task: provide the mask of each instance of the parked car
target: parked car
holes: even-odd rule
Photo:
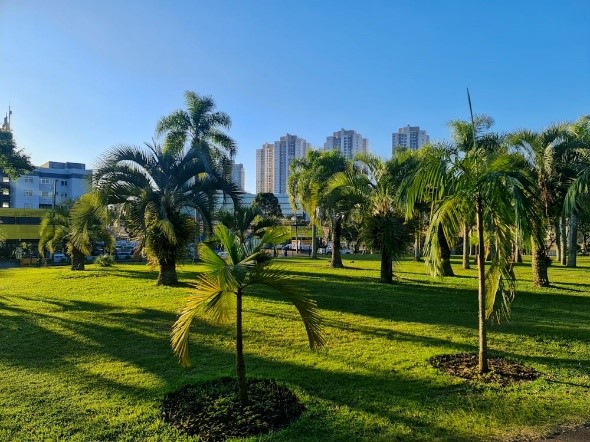
[[[352,250],[345,247],[341,247],[340,250],[341,255],[344,254],[353,254],[354,252]],[[323,250],[325,250],[324,254],[331,254],[332,252],[332,246],[328,246]]]
[[[68,258],[67,257],[64,253],[58,252],[57,252],[53,254],[53,263],[55,263],[64,264],[68,262]]]

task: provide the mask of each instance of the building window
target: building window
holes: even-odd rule
[[[7,176],[3,176],[2,178],[2,182],[6,183],[10,182],[10,178]]]
[[[24,196],[27,197],[32,197],[33,195],[33,191],[31,190],[25,190],[24,192]]]
[[[49,184],[50,182],[49,178],[40,178],[40,181],[39,179],[40,184]]]
[[[2,194],[4,195],[8,195],[10,194],[10,190],[7,188],[3,188],[2,190]]]
[[[64,198],[68,198],[68,194],[67,193],[63,193],[60,195]]]
[[[30,184],[34,182],[33,177],[24,177],[24,182],[28,184]]]
[[[61,186],[67,186],[68,184],[68,182],[63,180],[61,182]]]
[[[41,194],[42,197],[50,197],[51,195],[51,193],[47,191],[42,191]]]
[[[8,202],[3,202],[2,205],[3,208],[8,208],[10,207],[10,203]]]

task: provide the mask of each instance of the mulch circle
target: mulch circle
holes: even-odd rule
[[[478,355],[471,353],[463,353],[459,354],[453,354],[441,355],[430,358],[428,362],[434,367],[454,376],[485,383],[498,384],[502,386],[507,386],[511,384],[526,381],[532,381],[540,377],[540,373],[534,369],[504,358],[498,357],[492,357],[488,358],[489,372],[482,375],[478,373]]]
[[[240,407],[237,379],[227,377],[197,384],[187,385],[174,392],[167,394],[162,405],[162,416],[164,420],[186,434],[199,436],[200,440],[207,442],[219,442],[231,437],[246,437],[270,432],[286,427],[302,414],[305,408],[288,388],[281,386],[270,380],[248,380],[249,404],[244,407]]]

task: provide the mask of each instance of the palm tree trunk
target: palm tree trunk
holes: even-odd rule
[[[242,314],[242,292],[239,288],[237,292],[236,317],[236,369],[239,389],[240,403],[242,407],[246,406],[248,403],[248,394],[247,387],[245,363],[243,351],[243,337]]]
[[[577,245],[578,223],[578,219],[576,213],[571,213],[569,220],[568,245],[567,244],[568,252],[567,267],[576,267],[577,263]]]
[[[317,233],[317,227],[315,223],[312,223],[312,241],[311,248],[312,246],[311,258],[313,259],[317,259],[317,239],[316,241]]]
[[[79,250],[73,248],[72,253],[72,257],[71,270],[85,270],[85,254]]]
[[[391,253],[383,248],[382,247],[381,254],[380,283],[393,284],[393,259]]]
[[[330,266],[333,268],[343,268],[343,265],[340,251],[341,247],[342,223],[342,216],[338,215],[333,218],[333,239],[332,258]]]
[[[532,240],[532,262],[533,282],[535,286],[540,287],[547,287],[550,285],[548,275],[548,267],[550,259],[546,254],[544,247],[540,247]]]
[[[469,235],[470,231],[468,223],[464,223],[463,230],[463,256],[462,269],[470,269],[470,260],[469,262],[470,254],[470,246]]]
[[[415,232],[414,235],[414,261],[422,261],[422,257],[421,238],[421,231],[419,227]]]
[[[559,218],[558,219],[554,224],[555,237],[556,253],[556,258],[557,262],[561,262],[561,231],[560,227]]]
[[[484,242],[483,212],[482,199],[480,195],[476,196],[476,217],[478,240],[479,244],[478,253],[478,320],[479,342],[479,348],[478,369],[480,374],[486,373],[489,369],[488,365],[487,344],[487,332],[485,318],[486,299],[485,286],[485,250],[483,246]]]
[[[560,223],[561,227],[561,240],[560,261],[562,265],[567,265],[567,222],[566,218],[564,214],[562,214]]]
[[[160,259],[159,264],[159,273],[157,283],[157,285],[161,285],[168,286],[174,285],[178,282],[176,270],[176,264],[174,260]]]
[[[441,254],[441,260],[442,276],[455,276],[452,268],[450,260],[451,256],[451,251],[447,239],[441,226],[438,227],[437,233],[440,246]]]

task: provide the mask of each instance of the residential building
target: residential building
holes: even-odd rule
[[[425,130],[420,130],[419,126],[412,126],[408,125],[399,129],[397,133],[392,133],[392,154],[398,146],[404,146],[413,150],[416,150],[425,144],[429,142],[429,137]]]
[[[256,192],[270,192],[276,194],[287,194],[287,184],[289,173],[289,166],[294,159],[304,157],[311,146],[306,140],[295,135],[287,134],[273,144],[269,143],[263,145],[261,149],[257,149],[256,156]]]
[[[339,150],[346,159],[353,159],[358,153],[368,153],[368,140],[364,138],[353,130],[349,130],[341,129],[340,131],[334,132],[332,136],[328,136],[324,145],[324,150]]]
[[[14,208],[35,209],[49,209],[68,200],[74,200],[91,190],[91,170],[86,170],[85,164],[79,163],[49,161],[34,169],[31,173],[20,176],[17,180],[10,183],[10,207]]]
[[[232,182],[238,186],[238,190],[243,192],[245,189],[245,177],[244,168],[243,164],[239,163],[237,164],[232,162],[231,178]]]

